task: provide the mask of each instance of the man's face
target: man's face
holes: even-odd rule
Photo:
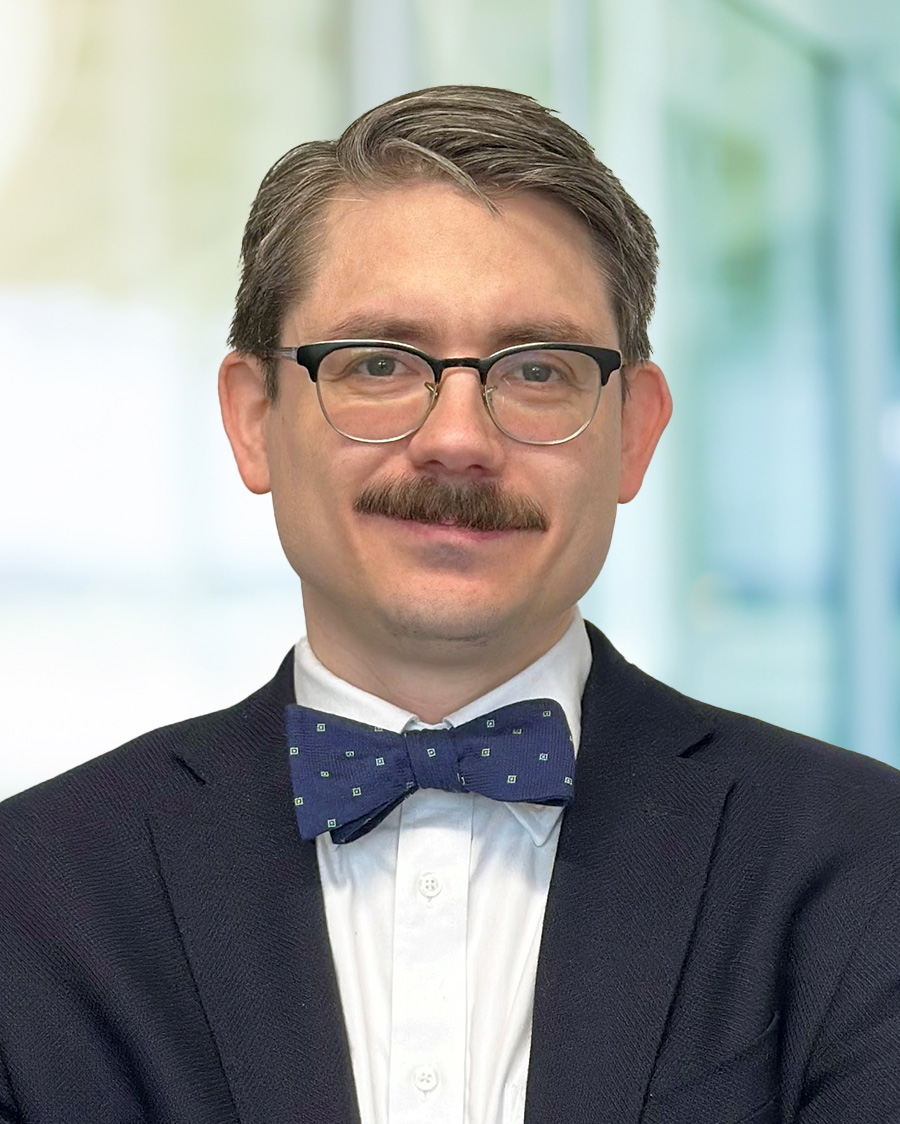
[[[245,483],[257,492],[271,488],[279,535],[290,563],[301,578],[309,631],[328,629],[450,646],[562,633],[576,603],[596,579],[608,551],[617,503],[634,495],[666,419],[668,394],[657,367],[637,370],[635,392],[623,407],[618,373],[602,392],[596,418],[581,435],[561,445],[537,446],[516,442],[496,428],[483,403],[478,371],[450,368],[442,377],[439,401],[422,427],[408,438],[382,445],[357,443],[331,429],[319,408],[315,386],[303,369],[287,361],[279,365],[279,395],[275,405],[255,399],[238,439],[228,426]],[[499,216],[446,184],[418,183],[362,195],[347,188],[328,206],[321,262],[310,291],[287,315],[280,343],[289,346],[330,339],[363,338],[405,341],[437,357],[483,356],[509,345],[550,339],[618,348],[617,331],[585,226],[565,208],[533,192],[501,199]],[[491,482],[505,495],[534,503],[544,512],[546,529],[485,532],[364,514],[354,508],[368,486],[424,477],[464,487]]]

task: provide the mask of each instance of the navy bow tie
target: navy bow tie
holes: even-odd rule
[[[348,843],[371,830],[406,797],[419,788],[434,788],[455,792],[475,792],[501,801],[567,805],[573,801],[574,746],[561,705],[549,699],[534,699],[506,706],[455,728],[419,730],[395,733],[297,705],[285,707],[295,809],[301,836],[307,841],[328,830],[336,843]]]

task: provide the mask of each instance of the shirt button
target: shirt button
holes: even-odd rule
[[[436,1071],[430,1066],[422,1066],[416,1069],[414,1076],[414,1084],[417,1089],[423,1092],[428,1092],[434,1089],[438,1082],[438,1077]]]
[[[423,873],[419,878],[417,885],[420,894],[427,899],[431,899],[435,897],[441,892],[442,886],[440,878],[435,874],[431,872]]]

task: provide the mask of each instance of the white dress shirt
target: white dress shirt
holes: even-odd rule
[[[327,832],[316,840],[329,936],[347,1031],[362,1124],[523,1124],[535,978],[546,899],[557,846],[562,808],[494,801],[478,794],[420,789],[407,798],[371,832],[350,844],[335,845]],[[440,727],[456,726],[508,704],[531,698],[552,698],[563,707],[577,752],[581,728],[581,697],[591,663],[591,650],[582,619],[577,612],[571,627],[550,651],[504,684],[447,717]],[[300,704],[396,732],[427,727],[415,715],[355,687],[323,668],[304,637],[295,646],[294,673],[296,697]]]

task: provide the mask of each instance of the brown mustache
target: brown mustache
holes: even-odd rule
[[[410,478],[394,478],[367,486],[355,501],[354,509],[357,513],[378,515],[424,523],[451,524],[477,531],[534,530],[546,532],[549,522],[543,509],[533,500],[503,491],[493,482],[454,483],[428,476],[418,476]]]

